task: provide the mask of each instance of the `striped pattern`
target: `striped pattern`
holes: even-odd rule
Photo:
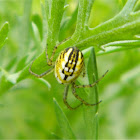
[[[84,64],[84,60],[83,55],[81,51],[75,47],[70,47],[61,52],[57,60],[56,59],[55,68],[55,76],[59,83],[63,84],[67,84],[72,82],[79,76],[83,69]]]

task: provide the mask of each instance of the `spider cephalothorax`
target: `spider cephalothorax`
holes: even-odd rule
[[[87,88],[92,87],[98,83],[106,74],[108,71],[99,79],[93,83],[88,85],[77,85],[76,86],[75,81],[81,73],[82,72],[83,72],[83,76],[85,75],[84,62],[84,58],[82,53],[79,49],[75,47],[71,47],[67,48],[61,52],[54,64],[52,63],[55,52],[57,48],[62,42],[55,46],[51,56],[49,60],[48,56],[47,51],[46,49],[46,55],[47,63],[50,67],[51,65],[51,69],[50,69],[39,75],[33,72],[31,69],[32,63],[29,69],[29,71],[30,73],[38,78],[40,78],[47,75],[48,74],[54,69],[55,71],[55,76],[58,82],[66,85],[64,94],[64,98],[63,99],[66,106],[70,109],[75,109],[81,105],[84,104],[88,106],[93,106],[99,104],[101,101],[97,103],[93,104],[88,103],[76,94],[76,88]],[[70,84],[72,84],[72,92],[75,97],[80,101],[82,103],[75,107],[72,107],[68,104],[67,99],[68,89]]]
[[[73,81],[79,76],[83,69],[84,65],[84,60],[82,52],[77,48],[75,47],[70,47],[61,52],[59,56],[58,57],[58,58],[55,63],[55,76],[57,79],[59,83],[66,84],[71,83]]]

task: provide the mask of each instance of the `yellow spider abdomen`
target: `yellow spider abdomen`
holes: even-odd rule
[[[55,66],[55,76],[58,82],[62,84],[68,84],[72,82],[79,76],[83,69],[84,64],[84,60],[82,52],[77,48],[75,47],[70,47],[61,52],[56,61]]]

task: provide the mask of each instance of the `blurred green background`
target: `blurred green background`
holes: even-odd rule
[[[83,138],[83,119],[82,108],[80,108],[75,111],[69,111],[63,103],[63,98],[64,86],[59,84],[56,80],[53,73],[45,77],[52,87],[49,88],[37,79],[26,79],[17,84],[6,92],[1,93],[0,100],[0,139],[7,139],[11,138],[24,139],[26,138],[31,139],[45,139],[52,138],[53,132],[59,136],[61,136],[54,109],[53,97],[55,97],[66,114],[66,115],[69,120],[73,130],[79,138]],[[132,50],[123,51],[110,54],[102,55],[97,56],[97,64],[100,77],[108,68],[110,73],[99,83],[99,98],[104,101],[100,104],[99,113],[99,138],[101,139],[105,138],[120,139],[140,138],[140,95],[140,49],[130,49]],[[37,28],[34,23],[35,19],[37,17],[40,27],[42,27],[42,12],[40,2],[40,0],[0,0],[0,26],[1,28],[5,21],[9,21],[10,27],[7,41],[3,48],[0,51],[0,66],[11,74],[20,70],[17,66],[23,67],[27,65],[33,56],[40,54],[43,49],[40,42],[42,41],[42,34],[38,32]],[[124,0],[95,0],[95,2],[91,14],[89,22],[90,27],[94,27],[107,20],[115,16],[123,7],[126,1]],[[78,2],[77,0],[66,0],[69,5],[65,12],[63,22],[73,13],[77,6]],[[74,32],[75,24],[72,25],[60,38],[60,40],[69,36]],[[76,101],[71,99],[71,94],[69,101],[73,105]],[[40,30],[42,33],[42,28]]]

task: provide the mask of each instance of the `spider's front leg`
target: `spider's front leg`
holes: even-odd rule
[[[64,94],[63,100],[66,106],[71,110],[77,109],[77,108],[83,104],[84,103],[82,103],[75,107],[72,107],[68,104],[67,99],[68,93],[69,85],[66,85],[65,89]]]
[[[70,38],[72,38],[70,37],[68,38],[67,38],[62,41],[54,47],[52,54],[49,60],[49,57],[48,59],[47,47],[46,48],[46,55],[47,63],[50,67],[52,64],[53,58],[57,49],[62,43],[66,41]]]
[[[87,106],[94,106],[100,103],[102,101],[98,101],[100,102],[94,104],[88,103],[77,94],[76,93],[75,87],[75,83],[72,83],[72,92],[75,97],[80,101]]]
[[[54,66],[51,66],[53,67],[48,70],[40,74],[37,74],[32,71],[31,68],[34,61],[33,60],[29,68],[29,72],[33,75],[38,78],[43,78],[41,77],[48,75],[46,74],[50,74],[54,69]]]

